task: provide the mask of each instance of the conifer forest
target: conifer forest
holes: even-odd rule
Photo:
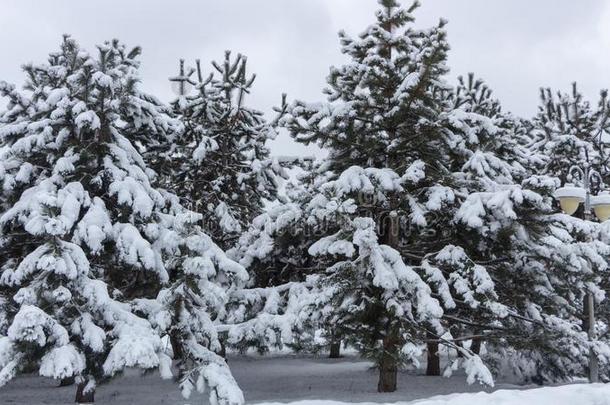
[[[451,27],[433,2],[378,0],[366,26],[327,39],[340,57],[326,61],[324,51],[317,55],[327,66],[322,86],[303,97],[276,87],[264,111],[251,103],[258,84],[257,65],[237,48],[215,55],[183,55],[159,81],[173,91],[170,99],[152,93],[143,77],[146,49],[112,37],[93,46],[82,46],[77,35],[56,36],[54,48],[22,65],[18,82],[0,81],[0,404],[226,405],[301,401],[300,405],[354,403],[442,405],[610,404],[610,255],[610,97],[607,90],[584,91],[575,83],[552,89],[539,82],[537,109],[530,114],[511,113],[481,75],[451,70]],[[302,149],[277,151],[270,145],[281,136]],[[425,8],[437,17],[433,25],[415,20]],[[302,44],[292,38],[296,56]]]

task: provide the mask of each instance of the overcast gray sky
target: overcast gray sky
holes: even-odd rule
[[[250,69],[259,75],[249,103],[266,112],[279,103],[282,91],[288,93],[290,99],[320,100],[329,65],[342,63],[336,32],[342,28],[354,36],[374,21],[373,12],[378,6],[376,0],[102,0],[77,1],[0,0],[0,79],[18,84],[22,82],[21,63],[44,61],[49,52],[57,49],[63,33],[68,33],[88,48],[107,39],[117,38],[131,46],[143,46],[142,67],[143,88],[168,102],[173,97],[166,78],[176,74],[178,58],[209,60],[222,58],[225,48],[248,55]],[[417,26],[424,27],[436,23],[440,17],[448,19],[451,78],[473,71],[488,82],[506,109],[528,117],[536,112],[539,86],[567,89],[572,81],[577,81],[587,96],[595,100],[599,89],[609,87],[610,57],[610,0],[422,0],[423,5],[417,12]],[[283,134],[271,146],[277,154],[300,154],[305,150]]]

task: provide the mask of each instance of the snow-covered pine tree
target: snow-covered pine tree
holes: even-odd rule
[[[527,142],[526,127],[522,121],[502,112],[499,101],[492,96],[492,92],[483,81],[476,79],[472,73],[466,78],[459,76],[457,86],[447,92],[447,112],[445,119],[452,132],[461,135],[454,140],[451,156],[447,163],[453,172],[454,186],[459,186],[458,197],[461,202],[457,213],[436,224],[436,234],[443,233],[447,239],[452,240],[460,248],[425,260],[425,265],[443,272],[452,283],[452,289],[459,290],[464,273],[475,272],[483,265],[490,276],[489,284],[494,278],[495,266],[504,264],[507,256],[504,252],[506,242],[514,232],[514,227],[489,218],[482,225],[488,232],[491,227],[496,233],[492,239],[489,235],[482,236],[455,218],[459,215],[471,214],[463,203],[468,203],[471,193],[485,192],[492,193],[498,192],[499,198],[511,196],[503,193],[525,178],[527,172],[525,168],[535,159],[523,146]],[[499,319],[506,317],[508,312],[505,306],[501,304],[497,291],[503,285],[495,285],[486,292],[483,306],[471,300],[453,300],[452,308],[446,308],[444,319],[445,327],[459,344],[465,339],[471,340],[470,350],[478,354],[482,340],[488,337],[493,340],[498,330],[497,323]],[[440,371],[439,357],[431,357],[431,350],[428,350],[428,372],[432,374]],[[430,369],[430,361],[434,361],[436,369]],[[448,367],[445,372],[452,372]],[[522,191],[517,190],[515,196]]]
[[[466,82],[462,79],[450,96],[450,103],[462,114],[453,114],[455,129],[462,128],[468,135],[461,171],[464,182],[470,193],[456,215],[455,234],[470,257],[484,264],[495,286],[493,305],[483,305],[480,311],[464,310],[459,303],[453,311],[446,313],[445,321],[458,321],[452,327],[462,324],[471,335],[487,341],[487,357],[492,358],[496,373],[510,369],[523,378],[538,381],[552,381],[584,373],[590,343],[580,325],[584,291],[591,288],[598,298],[603,297],[598,285],[607,272],[608,245],[599,239],[599,227],[561,214],[554,208],[552,194],[558,183],[557,178],[532,175],[546,158],[539,153],[527,149],[527,124],[509,114],[502,113],[499,104],[485,84],[471,75]],[[607,343],[601,341],[595,344],[602,361],[607,364]]]
[[[607,186],[609,182],[610,141],[608,137],[610,125],[610,101],[606,90],[600,92],[598,103],[594,107],[579,91],[575,82],[570,92],[554,92],[548,88],[540,90],[540,104],[538,113],[532,121],[531,135],[532,139],[531,149],[545,157],[541,168],[544,173],[559,178],[563,184],[573,182],[569,170],[571,166],[576,165],[582,167],[587,166],[601,174]],[[600,185],[603,190],[606,185]]]
[[[318,329],[331,329],[309,321],[299,314],[300,305],[290,305],[289,301],[291,289],[300,286],[306,288],[308,276],[322,272],[325,268],[308,253],[308,248],[316,241],[316,235],[322,235],[326,232],[328,224],[313,218],[310,203],[320,186],[326,182],[326,178],[323,174],[325,164],[317,163],[305,170],[296,178],[294,184],[287,184],[285,188],[285,200],[275,202],[267,207],[264,213],[255,218],[247,229],[241,236],[235,247],[227,253],[246,268],[250,274],[249,291],[242,291],[235,304],[251,313],[265,314],[266,297],[274,293],[279,297],[277,310],[288,315],[284,321],[284,330],[297,329],[297,333],[292,334],[292,339],[284,339],[281,343],[289,346],[296,351],[319,352],[326,344],[314,338]],[[233,332],[234,340],[238,346],[253,345],[262,351],[266,350],[271,342],[263,336],[261,340],[255,337],[258,333],[253,334],[244,342],[240,336],[244,336],[244,332]],[[259,324],[259,332],[267,330]],[[256,305],[249,305],[250,300]],[[286,306],[292,306],[289,311]],[[232,311],[238,313],[244,310]],[[293,314],[295,318],[289,319]]]
[[[560,250],[576,256],[584,249],[590,250],[579,265],[568,269],[579,273],[557,279],[551,299],[571,299],[590,278],[590,269],[604,270],[605,245],[593,243],[585,246],[566,232],[575,225],[569,218],[554,218],[550,193],[556,182],[548,178],[528,178],[526,168],[539,162],[540,155],[531,155],[523,146],[524,122],[503,114],[485,86],[471,78],[456,88],[454,98],[444,99],[450,88],[443,81],[446,45],[441,27],[427,31],[398,29],[413,17],[397,8],[393,1],[383,1],[377,24],[371,27],[356,41],[342,37],[345,53],[352,57],[353,63],[330,72],[329,103],[313,104],[297,102],[283,121],[298,141],[315,142],[331,149],[329,164],[337,175],[322,187],[308,218],[322,218],[333,225],[327,228],[329,235],[319,240],[308,250],[314,255],[322,255],[322,267],[329,267],[327,274],[318,276],[321,297],[316,304],[326,323],[329,318],[346,332],[346,338],[377,360],[381,372],[379,390],[393,389],[398,353],[414,355],[414,344],[427,340],[455,347],[461,338],[444,335],[459,326],[483,326],[486,335],[503,343],[510,341],[513,348],[522,349],[524,330],[555,334],[556,339],[540,342],[539,352],[550,353],[549,346],[578,348],[578,355],[559,357],[565,363],[577,356],[581,361],[589,346],[580,331],[574,329],[573,317],[559,323],[561,309],[557,306],[536,318],[531,316],[532,302],[524,299],[513,301],[512,290],[496,286],[490,273],[510,274],[511,267],[525,266],[534,279],[543,275],[528,268],[540,269],[553,266],[565,269]],[[476,377],[485,380],[489,377],[476,356],[457,348],[468,357],[463,367],[479,373]],[[504,339],[496,334],[500,327],[515,334]],[[557,366],[538,355],[540,368]],[[424,314],[409,312],[425,301]],[[431,299],[436,297],[444,306],[444,314]],[[562,228],[561,238],[553,234]],[[384,268],[382,258],[391,263]],[[405,276],[411,284],[401,284]]]
[[[330,151],[328,165],[333,174],[308,203],[307,220],[324,222],[323,233],[317,235],[309,251],[326,271],[312,277],[320,298],[315,303],[314,316],[318,316],[323,324],[333,324],[341,330],[347,340],[376,361],[380,371],[378,391],[395,391],[397,369],[403,362],[416,363],[420,344],[433,338],[455,348],[455,343],[441,338],[445,331],[441,322],[443,311],[441,305],[454,307],[452,292],[475,307],[494,289],[484,267],[470,265],[475,262],[444,232],[444,225],[450,224],[463,198],[453,172],[453,156],[465,144],[463,132],[454,130],[451,114],[447,109],[445,94],[450,88],[443,80],[448,47],[443,22],[429,30],[418,30],[409,25],[414,19],[412,13],[418,2],[405,11],[394,0],[382,0],[376,23],[354,40],[341,32],[342,51],[352,60],[341,68],[331,68],[327,102],[311,104],[297,101],[281,120],[298,142],[314,142]],[[425,262],[431,254],[439,260],[460,252],[466,265],[460,277],[446,278],[443,272]],[[478,357],[469,351],[458,348],[465,356],[464,365],[471,379],[491,383],[491,376]]]
[[[179,372],[178,379],[183,396],[187,399],[194,390],[201,392],[208,391],[210,404],[231,405],[240,405],[244,403],[244,397],[223,357],[223,348],[219,335],[219,330],[229,317],[227,313],[231,294],[241,291],[248,279],[248,274],[242,266],[228,258],[223,252],[200,227],[202,215],[183,208],[176,195],[165,194],[168,205],[167,214],[159,216],[158,223],[150,226],[150,230],[167,248],[170,254],[166,258],[169,280],[154,299],[136,299],[135,304],[139,313],[145,314],[160,335],[168,336],[172,345],[173,357],[177,362]]]
[[[97,58],[91,57],[69,38],[65,38],[59,52],[50,55],[47,65],[26,65],[26,93],[11,92],[8,111],[3,115],[2,136],[4,154],[2,178],[7,200],[16,202],[0,218],[2,229],[2,286],[8,323],[2,331],[3,353],[3,383],[22,370],[26,364],[36,367],[41,375],[56,378],[76,376],[80,379],[77,401],[93,400],[94,385],[128,367],[152,368],[169,359],[162,351],[160,338],[153,330],[148,321],[135,315],[127,301],[133,297],[152,296],[168,276],[159,252],[152,247],[154,240],[145,234],[147,225],[154,221],[154,211],[164,204],[162,196],[150,186],[148,174],[140,156],[122,132],[124,111],[139,102],[134,92],[137,49],[129,53],[116,41],[100,46]]]
[[[245,99],[251,90],[256,76],[247,74],[247,58],[239,53],[234,59],[228,50],[222,63],[212,62],[214,70],[206,79],[198,60],[193,72],[197,72],[196,89],[194,96],[182,95],[173,102],[173,108],[184,124],[183,130],[174,137],[168,138],[162,160],[158,158],[157,168],[161,175],[162,184],[180,197],[184,205],[203,214],[203,227],[218,245],[225,249],[231,247],[253,218],[262,212],[264,200],[275,200],[278,184],[277,177],[283,173],[279,163],[270,157],[266,142],[276,136],[274,124],[266,122],[261,112],[247,106]]]
[[[129,367],[159,368],[163,377],[171,377],[171,363],[160,337],[176,328],[182,335],[189,366],[184,372],[183,391],[210,386],[210,400],[223,404],[242,404],[243,398],[224,361],[213,353],[218,349],[214,317],[224,310],[223,291],[248,277],[240,266],[226,258],[223,252],[193,223],[201,218],[181,207],[175,196],[151,187],[152,173],[134,145],[138,143],[144,148],[178,126],[159,102],[137,90],[138,47],[129,53],[117,40],[98,47],[97,56],[91,56],[66,36],[59,51],[50,55],[47,64],[25,66],[27,77],[24,93],[2,83],[3,94],[9,97],[8,109],[1,114],[0,127],[3,203],[8,209],[0,216],[1,234],[0,300],[3,316],[0,320],[0,382],[4,384],[18,373],[36,369],[41,375],[56,378],[77,377],[77,402],[92,402],[95,386]]]
[[[549,89],[541,89],[541,100],[539,111],[530,124],[531,152],[541,157],[529,170],[556,177],[561,185],[581,182],[582,179],[572,177],[571,167],[587,168],[601,175],[602,182],[592,182],[593,193],[603,192],[608,186],[608,124],[610,109],[607,91],[601,91],[599,100],[596,106],[591,105],[578,90],[574,83],[570,93],[559,92],[555,93]],[[575,289],[568,289],[572,295],[567,301],[570,315],[562,315],[561,319],[577,322],[580,317],[582,324],[581,330],[586,330],[587,318],[587,303],[583,294],[588,290],[595,296],[596,305],[601,312],[598,327],[601,337],[598,341],[596,350],[600,361],[607,362],[605,335],[603,331],[607,329],[607,301],[603,301],[603,291],[607,291],[610,287],[607,282],[605,265],[596,266],[586,262],[588,255],[584,251],[574,252],[571,261],[552,263],[551,268],[561,269],[567,267],[576,275],[581,277],[577,280],[563,280]],[[583,347],[591,344],[585,342],[577,345],[574,340],[566,339],[569,344],[580,347],[577,352],[558,348],[554,356],[559,356],[559,361],[548,354],[537,354],[538,364],[551,357],[556,365],[550,370],[546,370],[539,376],[543,379],[566,378],[569,373],[583,373],[586,368],[586,358]],[[604,236],[605,223],[601,228],[590,222],[579,223],[578,219],[561,216],[556,220],[561,223],[575,243],[607,243],[608,239]],[[584,262],[575,269],[570,266],[574,263],[575,257]],[[566,353],[579,353],[566,360],[562,355]],[[582,206],[575,216],[583,218]],[[607,374],[608,370],[602,370],[602,375]],[[604,249],[603,245],[597,249]]]

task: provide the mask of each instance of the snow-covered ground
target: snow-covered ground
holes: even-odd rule
[[[450,378],[424,376],[414,371],[400,372],[397,393],[378,394],[376,390],[377,372],[371,369],[370,363],[351,356],[335,360],[325,358],[284,356],[253,356],[239,356],[229,358],[231,369],[243,390],[248,403],[305,401],[301,405],[311,404],[326,405],[332,401],[381,403],[388,402],[406,402],[440,395],[484,391],[476,394],[450,396],[417,403],[417,405],[467,404],[538,405],[590,404],[601,405],[610,404],[610,389],[602,385],[592,387],[578,384],[564,387],[536,389],[520,392],[512,392],[525,388],[534,388],[514,385],[501,381],[492,389],[476,385],[468,386],[464,375],[456,374]],[[172,381],[162,380],[155,374],[143,376],[133,371],[97,389],[96,402],[101,405],[177,405],[205,403],[205,396],[194,396],[187,400],[183,399]],[[35,376],[19,377],[0,389],[0,405],[36,405],[40,404],[61,405],[73,403],[74,387],[58,387],[55,381]],[[591,398],[590,402],[575,401],[582,396]],[[546,400],[555,396],[555,392],[563,402]],[[485,392],[503,390],[490,395]],[[325,400],[322,402],[314,402],[310,400]]]
[[[446,395],[410,402],[397,402],[392,405],[606,405],[610,404],[610,386],[603,384],[577,384],[565,386],[552,387],[524,390],[501,390],[490,393],[484,392]],[[292,403],[290,405],[346,405],[344,402],[317,400],[306,400]],[[372,405],[377,403],[360,403],[357,405]],[[264,405],[278,405],[282,403],[267,403]]]

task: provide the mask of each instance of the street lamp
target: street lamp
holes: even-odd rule
[[[572,166],[568,173],[573,177],[577,176],[581,181],[584,187],[565,186],[556,190],[554,197],[559,201],[562,211],[569,215],[573,215],[579,207],[580,203],[584,203],[584,220],[592,220],[592,208],[598,219],[602,222],[610,218],[610,195],[606,194],[591,196],[591,181],[594,180],[599,184],[603,184],[601,175],[595,171],[591,171],[587,165],[584,170],[577,166]],[[588,337],[592,344],[596,338],[595,325],[594,298],[592,292],[586,292],[585,302],[586,304],[585,312],[588,320]],[[589,354],[589,382],[594,383],[599,381],[599,369],[598,360],[592,347],[591,346]]]

